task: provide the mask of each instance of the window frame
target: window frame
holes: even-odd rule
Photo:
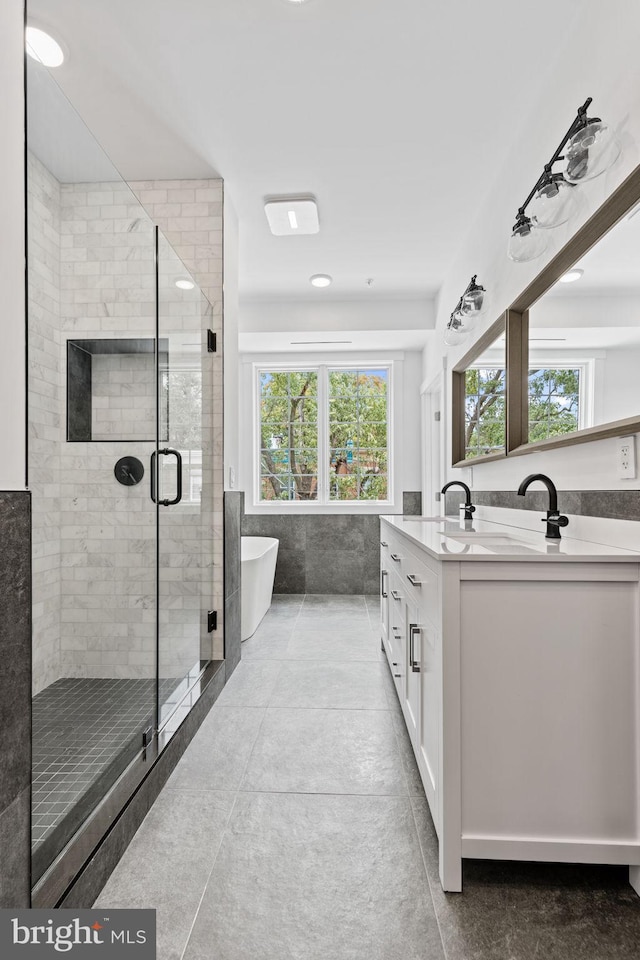
[[[300,355],[297,362],[275,359],[271,363],[267,357],[251,363],[252,389],[252,453],[251,457],[253,509],[258,511],[331,512],[360,512],[377,514],[395,511],[397,447],[396,399],[395,395],[397,379],[395,373],[396,359],[386,359],[381,362],[377,358],[358,355],[352,359],[343,357],[332,359],[326,356],[308,361],[306,355]],[[355,370],[378,369],[387,371],[387,498],[383,500],[349,500],[329,499],[330,462],[329,439],[329,370]],[[265,372],[301,372],[317,372],[318,436],[317,461],[318,465],[317,500],[261,500],[261,443],[260,426],[261,374]]]

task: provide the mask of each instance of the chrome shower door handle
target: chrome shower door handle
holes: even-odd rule
[[[179,503],[182,499],[183,487],[182,475],[183,471],[182,466],[182,458],[180,452],[172,448],[162,448],[157,451],[158,454],[164,456],[175,456],[177,465],[176,488],[176,496],[172,499],[158,499],[156,487],[156,450],[151,455],[150,483],[151,491],[151,498],[154,503],[165,507]]]

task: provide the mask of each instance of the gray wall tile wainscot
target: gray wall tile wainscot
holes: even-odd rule
[[[302,515],[280,514],[245,514],[242,518],[242,534],[246,536],[270,536],[280,540],[274,589],[275,593],[340,594],[377,594],[379,578],[379,516],[374,514],[306,514]],[[419,515],[421,511],[421,492],[410,491],[403,494],[403,510],[406,515]]]
[[[241,646],[241,631],[240,620],[241,608],[240,581],[241,575],[240,558],[241,536],[241,519],[243,508],[244,493],[238,491],[225,491],[224,496],[224,588],[225,656],[227,676],[231,674],[239,662]]]
[[[640,520],[640,490],[608,490],[572,491],[558,490],[558,504],[561,512],[572,515],[631,520]],[[548,510],[548,495],[546,489],[530,487],[524,497],[518,496],[516,491],[472,491],[472,502],[477,505],[542,512]],[[464,499],[463,491],[455,490],[445,494],[447,515],[457,515],[459,505]]]
[[[3,546],[0,556],[0,696],[0,846],[2,853],[0,863],[0,907],[28,907],[30,903],[30,805],[31,672],[32,664],[31,639],[31,497],[29,492],[1,492],[0,497],[0,534]]]

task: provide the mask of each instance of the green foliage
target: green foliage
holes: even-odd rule
[[[330,499],[387,499],[387,370],[331,370],[328,375],[330,490]],[[318,385],[316,372],[262,372],[261,377],[261,499],[315,499],[317,494],[318,460]]]
[[[465,372],[466,394],[465,399],[465,455],[466,459],[504,450],[506,437],[505,370],[501,369],[472,368]],[[562,435],[578,429],[579,419],[580,370],[576,369],[537,368],[529,370],[529,441]]]

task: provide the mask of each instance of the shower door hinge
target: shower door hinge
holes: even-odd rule
[[[211,632],[217,629],[217,611],[213,610],[214,611],[208,611],[208,617],[207,621],[208,625],[208,632]]]
[[[215,332],[208,328],[207,333],[207,348],[208,352],[215,353],[217,350],[217,336]]]

